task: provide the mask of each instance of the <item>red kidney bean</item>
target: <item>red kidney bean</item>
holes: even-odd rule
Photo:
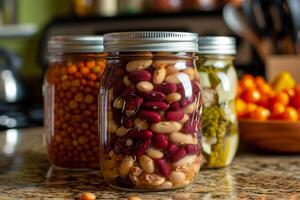
[[[135,83],[142,81],[150,81],[152,77],[151,73],[145,70],[140,70],[142,71],[136,71],[130,72],[128,76],[129,80],[130,80]]]
[[[158,133],[153,137],[152,142],[152,143],[154,147],[164,149],[168,147],[168,138],[167,136],[160,133]]]
[[[161,121],[161,117],[159,113],[151,111],[140,111],[139,113],[139,117],[147,119],[154,123],[159,122]]]
[[[129,133],[131,138],[139,140],[143,140],[150,139],[153,135],[153,133],[151,131],[147,130],[143,130],[137,131],[139,130],[133,130],[133,131]]]
[[[125,118],[123,121],[122,125],[126,128],[128,129],[133,127],[134,125],[134,120],[130,118]]]
[[[172,154],[171,155],[171,160],[172,162],[176,162],[183,158],[187,153],[185,149],[183,148],[185,147],[179,147],[177,151]]]
[[[193,92],[196,96],[197,94],[198,96],[199,92],[201,92],[201,90],[195,82],[196,81],[192,81],[191,84],[192,84]]]
[[[157,111],[167,110],[169,107],[169,105],[164,102],[160,101],[146,101],[148,102],[144,102],[143,107],[146,109]]]
[[[156,91],[152,91],[150,92],[141,94],[142,96],[145,100],[156,101],[161,101],[165,99],[165,95],[163,93]]]
[[[178,145],[173,143],[170,143],[168,146],[168,151],[170,154],[175,153],[178,149]]]
[[[168,94],[175,92],[177,89],[177,88],[176,84],[170,83],[162,83],[164,84],[157,85],[154,87],[154,91],[156,91],[164,93],[165,95]]]
[[[137,147],[136,151],[136,155],[138,158],[144,154],[145,154],[146,150],[150,147],[151,143],[151,139],[147,139],[149,140],[146,140],[141,144]]]
[[[170,111],[166,112],[166,116],[165,116],[167,120],[174,121],[178,121],[182,119],[184,115],[184,112],[180,110],[176,110],[178,111]]]
[[[189,105],[194,102],[195,98],[194,94],[192,97],[188,98],[184,98],[180,100],[180,104],[182,108],[183,108]]]
[[[131,85],[133,86],[129,86],[124,89],[121,95],[126,96],[124,97],[129,96],[130,96],[135,94],[136,90],[135,86]]]
[[[170,110],[174,110],[175,111],[181,109],[181,106],[179,102],[174,102],[170,104]]]
[[[126,98],[125,106],[125,110],[136,110],[140,107],[143,102],[143,99],[135,95],[128,95]]]
[[[188,120],[188,121],[184,123],[183,128],[185,133],[195,133],[193,132],[198,131],[198,127],[199,123],[196,121]]]
[[[156,167],[157,167],[161,174],[165,176],[166,177],[171,173],[171,169],[167,162],[165,160],[161,159],[156,159],[155,162]]]
[[[199,149],[198,145],[190,144],[188,144],[188,146],[187,144],[185,148],[188,154],[198,154],[199,153]]]

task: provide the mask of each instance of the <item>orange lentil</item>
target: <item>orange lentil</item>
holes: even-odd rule
[[[67,72],[70,74],[73,74],[77,72],[77,67],[73,65],[72,65],[67,68]]]
[[[78,103],[74,100],[71,100],[69,103],[69,107],[72,109],[74,109],[78,107]]]
[[[92,112],[88,110],[85,110],[83,113],[83,115],[88,116],[92,115]]]
[[[72,93],[77,93],[77,91],[78,91],[76,87],[71,87],[70,90]]]
[[[90,104],[93,102],[94,98],[92,95],[87,95],[84,100],[85,103]]]
[[[84,111],[87,107],[88,106],[84,103],[81,103],[79,107],[80,109]]]
[[[84,95],[81,93],[76,93],[75,98],[74,96],[75,101],[79,102],[83,102],[84,98]]]
[[[93,88],[95,84],[94,83],[93,81],[88,81],[86,85],[90,87],[91,88]]]
[[[85,122],[84,123],[83,122],[81,126],[82,128],[83,129],[88,129],[89,128],[89,124]]]
[[[89,74],[90,73],[90,69],[86,67],[82,67],[84,68],[81,68],[80,72],[85,75]]]
[[[98,66],[94,66],[96,67],[92,68],[92,72],[96,74],[100,72],[101,72],[101,68]]]
[[[82,78],[82,74],[78,72],[74,74],[74,77],[79,79]]]
[[[86,62],[86,66],[91,69],[95,67],[96,63],[94,60],[90,60]]]
[[[88,75],[88,79],[93,81],[97,80],[97,75],[91,73],[89,74]]]

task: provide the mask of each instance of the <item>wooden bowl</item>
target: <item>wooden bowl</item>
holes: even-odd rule
[[[260,121],[247,119],[239,120],[239,126],[240,136],[243,141],[251,145],[253,145],[261,149],[273,152],[284,153],[300,153],[300,122],[281,121],[277,120]]]

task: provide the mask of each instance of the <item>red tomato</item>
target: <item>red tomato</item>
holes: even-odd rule
[[[279,92],[275,93],[275,94],[270,100],[271,105],[277,103],[275,102],[280,103],[281,103],[286,106],[289,104],[289,98],[288,94],[282,91],[283,92]]]
[[[299,94],[295,94],[295,95],[291,97],[290,101],[290,105],[295,108],[298,109],[300,108],[300,92]]]
[[[292,107],[287,107],[285,111],[280,115],[280,118],[284,120],[297,121],[299,117],[299,115],[296,109]]]
[[[261,95],[259,91],[256,89],[247,89],[249,90],[245,90],[241,95],[241,98],[248,103],[256,103],[261,99]]]
[[[271,117],[269,118],[274,119],[280,119],[280,115],[285,112],[286,107],[281,103],[276,102],[276,103],[273,104],[270,108],[271,113]]]
[[[267,108],[269,107],[269,96],[265,94],[261,94],[261,98],[260,99],[257,103],[257,105]]]
[[[263,120],[263,121],[268,119],[270,115],[270,111],[268,109],[261,107],[257,107],[256,111],[255,109],[254,112],[250,113],[250,118],[252,119]]]
[[[237,97],[240,97],[241,93],[242,93],[243,89],[239,84],[237,87]]]
[[[295,93],[300,95],[300,84],[299,84],[297,86],[296,84],[294,91],[295,89]]]

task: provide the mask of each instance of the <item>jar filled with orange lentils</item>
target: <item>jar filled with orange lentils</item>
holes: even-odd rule
[[[57,36],[50,39],[48,46],[49,60],[49,67],[46,73],[44,83],[44,101],[45,115],[44,119],[45,129],[45,137],[48,150],[48,156],[52,164],[58,168],[75,169],[99,169],[98,126],[98,97],[101,77],[105,66],[105,53],[103,53],[103,40],[101,36]]]

